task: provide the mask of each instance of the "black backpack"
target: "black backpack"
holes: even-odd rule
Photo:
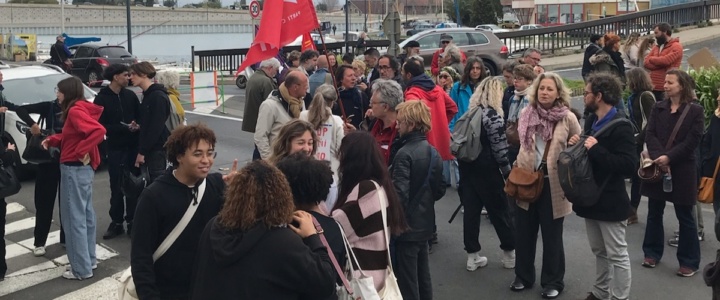
[[[598,185],[594,177],[592,166],[588,156],[588,151],[583,144],[588,136],[583,136],[576,144],[567,148],[559,154],[557,164],[558,175],[560,183],[566,198],[574,205],[584,207],[594,206],[599,200],[601,193],[608,181],[609,177],[605,179],[602,185]],[[597,132],[593,136],[599,136],[604,132],[622,123],[626,122],[631,123],[625,118],[620,118],[611,121]]]

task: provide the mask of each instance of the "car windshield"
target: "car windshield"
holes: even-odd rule
[[[105,47],[103,48],[99,48],[98,51],[99,55],[103,57],[114,58],[128,57],[132,57],[132,55],[123,48],[121,47]]]
[[[68,74],[53,74],[50,75],[18,79],[7,79],[2,82],[4,88],[3,93],[7,100],[17,105],[21,105],[32,104],[56,99],[55,87],[60,80],[70,77]],[[93,93],[89,88],[84,87],[85,92],[84,95],[86,99],[91,99],[95,97]]]

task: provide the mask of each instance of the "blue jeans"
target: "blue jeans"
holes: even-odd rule
[[[455,180],[455,185],[456,187],[459,183],[459,172],[458,163],[456,159],[451,159],[453,160],[444,160],[443,163],[443,174],[445,181],[446,186],[451,186],[453,182],[452,180],[452,176],[454,176]]]
[[[681,205],[675,204],[674,206],[679,225],[679,239],[677,253],[677,258],[681,267],[687,267],[693,270],[698,270],[700,261],[700,250],[697,227],[692,212],[695,208],[694,205]],[[643,245],[644,257],[651,258],[659,262],[663,255],[665,244],[665,239],[663,223],[663,214],[666,203],[665,201],[656,199],[649,199],[648,206],[648,213],[646,229]]]
[[[61,188],[60,209],[63,216],[61,220],[66,236],[66,250],[73,274],[77,277],[84,278],[92,276],[92,265],[97,263],[95,250],[96,238],[96,218],[92,203],[92,187],[94,176],[94,171],[91,166],[69,166],[61,163]]]

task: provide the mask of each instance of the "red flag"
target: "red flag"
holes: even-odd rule
[[[298,36],[308,33],[317,28],[319,23],[312,0],[265,0],[264,6],[263,16],[260,23],[260,28],[243,62],[238,69],[236,75],[249,66],[253,64],[276,56],[280,48],[296,40]]]
[[[302,40],[301,52],[303,52],[307,50],[317,50],[314,42],[309,32],[308,32],[304,34]]]

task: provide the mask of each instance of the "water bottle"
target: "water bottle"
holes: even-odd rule
[[[670,173],[667,173],[663,175],[663,191],[667,193],[671,193],[673,190],[672,181],[672,177]]]

